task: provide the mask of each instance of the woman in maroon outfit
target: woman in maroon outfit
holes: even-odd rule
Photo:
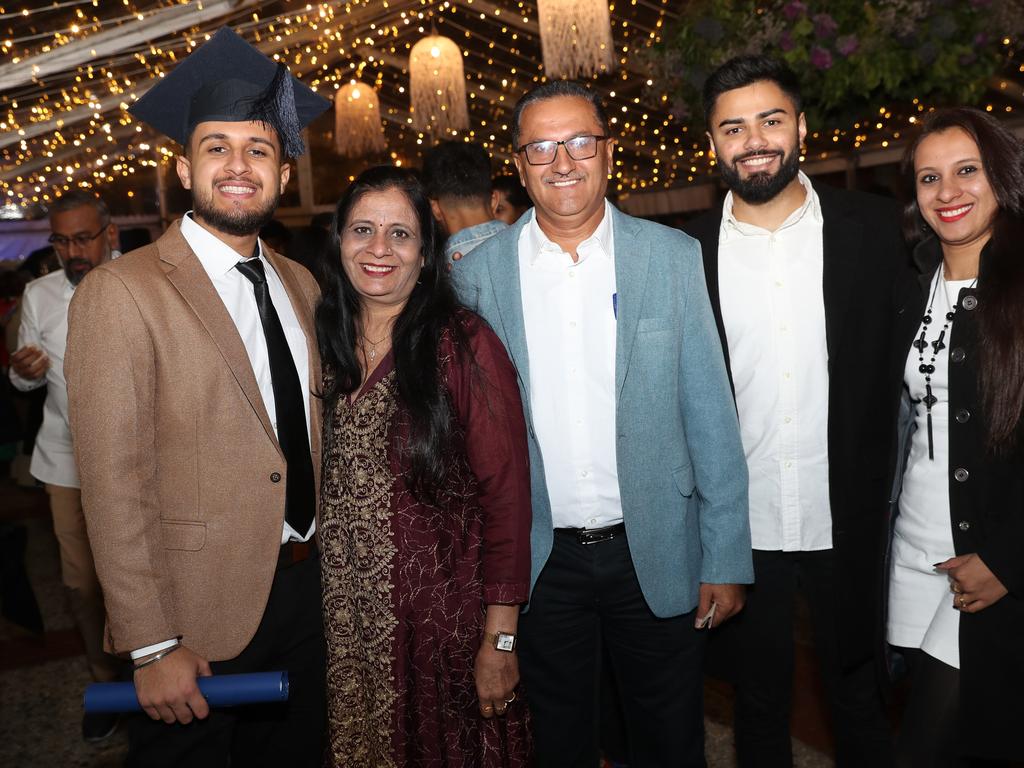
[[[519,607],[528,597],[530,502],[526,437],[516,374],[500,341],[478,317],[458,305],[451,289],[439,234],[421,185],[410,171],[380,166],[359,176],[337,204],[331,252],[341,257],[325,265],[327,280],[317,324],[325,373],[324,449],[320,517],[332,764],[347,768],[393,766],[521,766],[528,762],[526,708],[516,692],[519,677],[514,642]]]

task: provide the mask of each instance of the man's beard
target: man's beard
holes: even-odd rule
[[[731,166],[723,161],[720,165],[720,171],[723,179],[730,190],[737,196],[749,204],[762,204],[774,199],[799,173],[799,153],[795,148],[786,154],[776,151],[763,151],[747,153],[736,158]],[[756,156],[781,155],[780,169],[774,175],[767,172],[757,172],[744,179],[737,168],[739,162]]]
[[[62,267],[65,274],[72,286],[77,286],[92,267],[92,263],[85,258],[72,257],[74,258],[65,258],[61,259]],[[77,266],[84,266],[86,269],[72,269]]]
[[[195,189],[192,196],[193,213],[210,227],[227,235],[240,237],[258,233],[263,226],[272,220],[280,199],[280,192],[274,194],[262,208],[243,210],[236,209],[222,210],[214,205],[212,195],[201,194]]]

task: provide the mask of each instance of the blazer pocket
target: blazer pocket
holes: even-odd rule
[[[688,464],[672,471],[673,478],[679,491],[683,496],[688,498],[692,496],[695,489],[695,480],[693,474],[692,464]]]
[[[161,524],[164,548],[170,550],[199,551],[204,547],[207,527],[205,522],[177,521],[162,520]]]
[[[671,317],[652,317],[648,318],[639,318],[637,328],[638,333],[650,333],[662,331],[674,331],[676,327],[673,323]]]

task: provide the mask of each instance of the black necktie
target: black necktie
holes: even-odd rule
[[[263,263],[259,258],[238,262],[235,267],[254,284],[255,298],[266,340],[275,402],[278,439],[287,462],[286,503],[286,522],[303,537],[313,521],[315,503],[314,482],[303,395],[296,367],[277,312],[271,299]]]

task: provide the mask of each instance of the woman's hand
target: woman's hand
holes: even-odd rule
[[[477,654],[474,669],[475,681],[481,714],[487,719],[495,715],[504,715],[508,707],[516,697],[515,689],[519,681],[518,659],[515,652],[500,651],[484,640]]]
[[[936,569],[947,573],[950,579],[950,588],[954,595],[954,607],[965,613],[975,613],[995,603],[1007,594],[1008,590],[990,570],[975,552],[952,558],[936,565]]]

